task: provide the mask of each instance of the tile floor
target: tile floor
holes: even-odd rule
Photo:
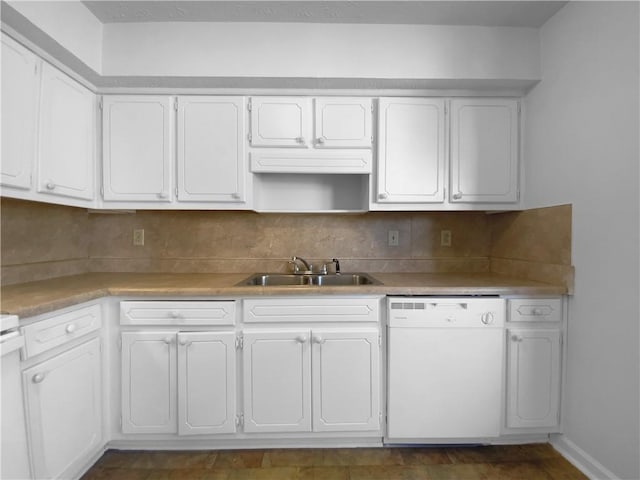
[[[238,450],[216,451],[124,451],[108,450],[81,480],[111,479],[126,480],[188,480],[192,479],[231,480],[243,479],[296,480],[374,480],[378,479],[431,480],[521,479],[526,480],[575,480],[587,478],[567,461],[548,444],[501,446],[429,448],[391,448]]]

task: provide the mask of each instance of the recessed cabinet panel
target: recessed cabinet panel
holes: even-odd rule
[[[235,432],[236,420],[235,414],[236,368],[235,332],[179,332],[178,337],[178,422],[180,435],[230,433]]]
[[[440,99],[384,98],[379,101],[378,171],[376,203],[440,203],[444,201],[445,118],[444,111],[445,101]]]
[[[178,97],[178,153],[177,157],[178,173],[178,201],[198,201],[243,202],[246,196],[245,177],[246,173],[245,152],[245,114],[246,110],[244,97]]]
[[[255,147],[283,147],[306,148],[311,145],[311,99],[302,97],[251,97],[251,145]]]
[[[84,461],[103,445],[102,432],[102,406],[100,346],[100,339],[94,339],[28,369],[23,372],[23,384],[26,390],[26,402],[28,409],[28,427],[31,446],[34,478],[64,478],[68,470],[81,467],[80,462]]]
[[[1,74],[2,78],[1,104],[2,126],[1,136],[2,140],[2,159],[0,163],[1,173],[0,184],[17,188],[26,189],[31,188],[31,176],[36,150],[36,132],[39,80],[38,69],[41,61],[31,52],[4,34],[2,34]]]
[[[104,96],[103,101],[103,165],[104,199],[108,201],[140,201],[171,202],[172,129],[171,110],[171,98],[164,96]]]
[[[177,325],[181,326],[210,325],[235,325],[235,301],[122,301],[120,305],[120,325]]]
[[[561,298],[535,298],[531,299],[509,299],[509,322],[561,322],[563,313],[562,307],[563,303]]]
[[[173,433],[177,432],[176,409],[176,375],[177,365],[176,361],[175,332],[152,331],[154,332],[122,332],[122,433]]]
[[[38,192],[90,200],[94,199],[95,137],[95,95],[81,85],[47,63],[43,63],[40,107],[38,162]]]
[[[312,330],[313,362],[313,431],[355,431],[380,430],[380,397],[379,332],[376,327],[366,329],[316,329]]]
[[[244,332],[243,366],[244,372],[244,431],[249,432],[311,432],[311,356],[309,336],[309,330],[295,330],[255,331],[249,330]]]
[[[519,134],[518,101],[510,99],[455,99],[451,101],[451,177],[450,202],[458,202],[493,203],[516,202],[518,198],[518,163],[519,149],[518,142]]]
[[[532,329],[512,328],[508,330],[507,401],[507,428],[557,427],[559,423],[560,378],[561,366],[560,358],[561,346],[561,333],[559,329]]]
[[[317,148],[371,148],[372,140],[371,132],[372,102],[370,98],[352,98],[329,97],[315,99],[315,134],[314,143]]]

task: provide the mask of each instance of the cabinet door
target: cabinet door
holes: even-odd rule
[[[227,433],[235,432],[236,378],[236,367],[235,332],[180,332],[178,336],[178,430],[180,435]]]
[[[543,427],[553,427],[559,424],[560,381],[561,363],[560,359],[561,345],[561,333],[559,329],[538,329],[512,328],[508,330],[507,397],[507,427],[512,428]]]
[[[186,201],[244,202],[246,197],[245,176],[246,167],[245,160],[245,101],[243,97],[178,97],[178,152],[177,156],[178,172],[178,200]]]
[[[176,411],[176,372],[177,368],[175,338],[176,334],[172,332],[156,331],[152,332],[122,332],[122,433],[173,433],[177,432]]]
[[[96,134],[95,95],[77,82],[43,61],[41,87],[38,156],[38,192],[90,200],[94,198],[95,170],[95,140]]]
[[[38,70],[40,62],[34,54],[4,34],[2,34],[1,74],[2,78],[1,95],[2,99],[1,106],[2,125],[1,136],[2,140],[0,170],[1,168],[1,184],[18,188],[27,189],[31,188],[31,176],[35,155],[39,79]]]
[[[103,101],[103,165],[104,199],[108,201],[139,201],[170,202],[171,198],[172,128],[171,97],[163,96],[104,96]]]
[[[518,111],[518,101],[510,99],[493,99],[451,100],[451,181],[450,202],[498,203],[518,201],[519,116]]]
[[[319,98],[315,99],[315,135],[314,142],[316,147],[325,148],[371,148],[372,142],[371,128],[372,110],[372,102],[370,98]]]
[[[251,97],[251,146],[258,147],[284,147],[307,148],[312,144],[311,131],[311,99],[302,97]]]
[[[99,339],[94,339],[54,357],[23,372],[23,383],[26,389],[29,437],[31,442],[34,478],[66,478],[83,465],[102,445],[102,407],[100,347]]]
[[[375,328],[353,330],[327,329],[314,329],[312,333],[313,383],[313,431],[374,431],[380,429],[380,357],[379,330]]]
[[[444,201],[445,133],[445,101],[440,99],[388,98],[382,98],[379,103],[378,176],[377,203],[440,203]]]
[[[249,432],[311,432],[311,363],[309,330],[287,330],[253,331],[244,331],[243,365],[244,377],[244,431]]]

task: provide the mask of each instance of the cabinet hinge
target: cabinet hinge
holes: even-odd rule
[[[177,199],[178,196],[178,187],[176,187],[175,190],[175,195]]]
[[[252,134],[250,133],[248,133],[247,136],[249,142],[253,141],[252,140]]]
[[[378,342],[379,346],[382,346],[382,337],[380,334],[378,337]]]
[[[241,412],[240,414],[236,415],[236,425],[237,427],[241,427],[244,426],[244,416]]]
[[[251,99],[249,99],[247,104],[247,108],[250,113],[252,110],[252,104]]]
[[[178,111],[178,101],[177,97],[175,98],[174,99],[174,110],[177,111]]]
[[[101,112],[103,109],[103,102],[102,97],[98,104],[98,107]]]
[[[122,349],[122,340],[120,337],[117,341],[117,347],[120,352]]]
[[[104,195],[104,186],[101,186],[100,188],[100,192],[103,197]]]
[[[517,103],[517,113],[520,114],[521,112],[521,103],[519,100]]]
[[[516,191],[517,202],[518,201],[520,201],[520,191],[519,187]]]
[[[243,349],[243,337],[242,335],[238,335],[236,338],[235,345],[236,349],[238,350]]]
[[[372,101],[370,108],[371,108],[371,111],[373,114],[374,110],[374,105]]]

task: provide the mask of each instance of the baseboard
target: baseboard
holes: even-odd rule
[[[550,443],[558,452],[583,473],[592,480],[620,480],[618,477],[570,440],[565,435],[559,434],[557,435],[552,435],[550,439]]]

